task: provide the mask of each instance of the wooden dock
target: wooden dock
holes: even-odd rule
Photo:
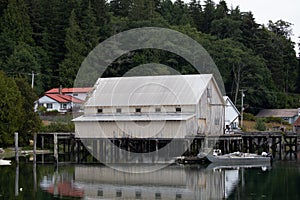
[[[271,153],[275,159],[282,160],[293,160],[297,159],[297,155],[299,143],[299,134],[293,133],[271,132],[247,132],[235,134],[226,134],[218,136],[206,136],[202,135],[192,136],[180,139],[150,138],[145,139],[129,138],[103,138],[85,139],[75,138],[75,133],[39,133],[37,139],[37,145],[42,149],[53,149],[53,155],[54,161],[59,162],[86,163],[99,163],[99,161],[107,163],[116,163],[121,160],[125,162],[133,160],[133,156],[154,153],[163,148],[168,152],[163,155],[172,158],[178,157],[179,152],[185,152],[181,155],[187,158],[195,158],[199,152],[205,147],[220,149],[224,154],[236,151],[261,154],[263,152]],[[133,162],[150,160],[142,156]],[[159,162],[168,158],[164,157],[152,159]],[[123,152],[127,152],[126,156]],[[158,154],[156,156],[162,156]]]

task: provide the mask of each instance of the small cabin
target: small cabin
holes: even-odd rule
[[[273,117],[280,118],[283,119],[281,120],[290,124],[293,124],[298,118],[300,114],[300,109],[296,109],[298,108],[294,109],[264,109],[259,112],[256,116],[257,117]]]

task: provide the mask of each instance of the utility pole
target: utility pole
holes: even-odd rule
[[[32,79],[31,86],[33,90],[34,82],[35,75],[33,71],[32,70],[32,75],[31,73]]]
[[[32,70],[32,73],[27,75],[31,75],[32,79],[31,80],[31,86],[33,90],[34,85],[35,75],[39,75],[37,74],[35,74]]]
[[[239,90],[241,91],[241,128],[243,128],[243,113],[244,107],[243,109],[244,104],[243,106],[244,103],[243,100],[245,96],[244,93],[245,90],[243,89]]]

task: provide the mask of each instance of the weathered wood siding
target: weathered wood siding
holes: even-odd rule
[[[126,137],[131,138],[185,138],[187,131],[187,125],[190,129],[189,132],[193,132],[192,128],[194,123],[192,120],[188,125],[186,121],[156,121],[144,122],[124,121],[122,122],[76,122],[76,137],[85,138],[122,138]]]
[[[197,129],[199,134],[212,135],[218,135],[223,134],[224,129],[225,111],[225,107],[223,98],[219,93],[217,88],[214,82],[211,81],[208,86],[206,91],[203,94],[200,100],[197,111],[198,127]]]

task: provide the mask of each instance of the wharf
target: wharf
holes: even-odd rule
[[[94,138],[84,139],[76,138],[74,133],[39,133],[37,139],[37,145],[42,149],[46,148],[50,149],[54,149],[54,157],[59,162],[64,162],[68,161],[76,163],[99,163],[99,160],[107,162],[116,163],[121,159],[123,160],[130,159],[130,154],[143,153],[149,153],[156,152],[160,149],[165,147],[170,148],[168,155],[170,157],[176,157],[181,156],[171,151],[175,149],[186,149],[182,155],[184,159],[183,162],[192,163],[199,163],[203,162],[202,159],[195,159],[200,151],[206,147],[220,149],[224,154],[238,151],[248,153],[256,153],[267,152],[272,154],[274,159],[283,160],[292,160],[297,159],[297,155],[299,143],[299,134],[293,133],[271,132],[238,132],[240,133],[229,134],[225,134],[217,136],[207,136],[203,135],[189,136],[182,138],[171,139],[161,138]],[[122,157],[121,151],[128,152],[129,156]]]

